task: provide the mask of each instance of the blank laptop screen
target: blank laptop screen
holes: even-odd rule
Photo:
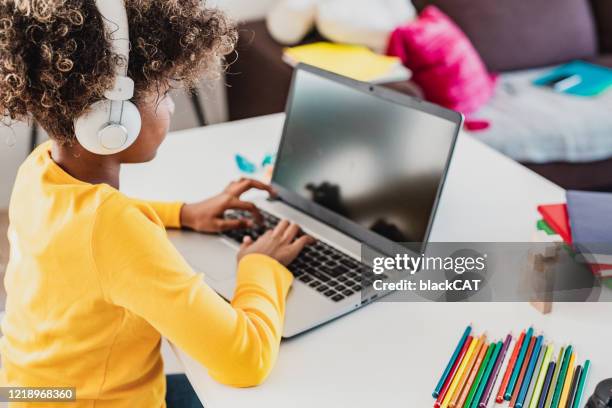
[[[449,120],[386,100],[310,72],[301,70],[296,74],[283,141],[278,155],[273,182],[342,216],[383,237],[396,242],[420,242],[424,240],[431,214],[456,133],[457,124]]]

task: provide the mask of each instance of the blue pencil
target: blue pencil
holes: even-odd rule
[[[465,330],[454,352],[435,389],[432,395],[435,398],[437,398],[451,370],[453,365],[459,354],[465,342],[471,331],[471,326],[468,326]]]
[[[550,361],[544,383],[537,408],[544,408],[546,403],[547,398],[551,388],[552,380],[556,366],[556,361]]]
[[[534,350],[530,359],[526,374],[520,389],[519,394],[517,399],[516,408],[522,408],[529,388],[530,386],[535,367],[539,358],[542,346],[543,336],[541,335],[537,337],[535,347],[534,345]]]
[[[504,399],[508,401],[511,399],[517,380],[523,364],[523,361],[533,334],[533,328],[529,328],[526,334],[517,360],[511,377],[507,387],[504,395]]]

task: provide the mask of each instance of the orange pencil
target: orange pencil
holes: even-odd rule
[[[462,392],[456,406],[459,407],[463,407],[471,389],[473,385],[478,372],[486,354],[487,353],[488,345],[486,342],[486,336],[482,343],[481,347],[474,365],[469,376]]]
[[[486,339],[486,335],[483,333],[477,341],[469,360],[462,374],[458,384],[452,397],[449,406],[450,408],[454,408],[456,407],[462,391],[465,386],[468,377],[476,360],[482,346]]]
[[[496,398],[496,403],[502,403],[504,399],[504,394],[506,390],[509,380],[514,369],[519,352],[525,337],[525,331],[522,331],[516,343],[511,356]]]
[[[513,408],[515,405],[518,398],[519,392],[521,388],[521,384],[523,383],[524,377],[529,364],[536,340],[536,336],[532,336],[531,340],[528,347],[525,359],[524,359],[522,367],[511,399],[509,406],[509,408]]]

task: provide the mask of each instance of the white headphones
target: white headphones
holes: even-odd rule
[[[98,155],[110,155],[124,150],[134,143],[141,129],[141,119],[139,111],[133,103],[129,101],[134,95],[134,81],[127,76],[128,72],[130,41],[127,13],[123,0],[96,0],[96,5],[103,18],[105,29],[111,40],[112,52],[122,57],[126,64],[117,65],[114,87],[104,93],[106,99],[93,104],[88,113],[76,119],[74,124],[77,141],[87,150]]]

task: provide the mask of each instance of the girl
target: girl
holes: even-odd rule
[[[104,20],[93,0],[0,0],[0,112],[14,120],[35,119],[48,133],[52,141],[39,146],[21,166],[12,195],[9,212],[10,259],[6,274],[7,303],[0,344],[2,363],[1,383],[5,386],[50,387],[76,387],[77,407],[163,407],[166,388],[159,343],[162,335],[202,363],[219,382],[240,387],[259,385],[270,372],[278,353],[284,314],[285,298],[293,279],[286,267],[312,239],[306,236],[296,238],[299,228],[284,221],[255,242],[246,238],[239,253],[236,292],[231,304],[226,303],[195,274],[165,236],[165,228],[190,228],[204,233],[251,226],[249,220],[225,220],[222,213],[229,209],[245,209],[260,217],[256,208],[239,197],[253,187],[273,193],[268,186],[250,179],[233,182],[220,195],[196,204],[145,202],[126,197],[119,190],[120,164],[150,161],[167,133],[174,106],[167,92],[175,84],[191,87],[202,75],[213,71],[221,57],[231,51],[238,35],[225,16],[218,11],[205,8],[199,0],[126,0],[130,45],[128,74],[135,82],[135,102],[142,119],[142,128],[134,144],[119,153],[99,156],[81,146],[75,136],[74,123],[111,89],[121,57],[114,53]]]

